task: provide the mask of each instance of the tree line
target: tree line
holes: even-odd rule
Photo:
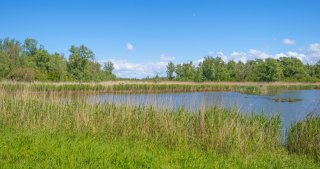
[[[236,62],[234,61],[224,62],[221,57],[206,56],[203,61],[198,64],[196,67],[192,62],[174,65],[173,61],[168,63],[166,72],[168,80],[189,81],[194,81],[198,82],[205,81],[257,81],[265,82],[284,81],[307,81],[311,82],[320,81],[320,61],[314,65],[304,64],[298,59],[294,57],[280,57],[279,59],[269,58],[264,60],[260,59],[252,60],[245,63],[241,62],[242,61]]]
[[[117,78],[113,73],[114,66],[112,62],[107,62],[102,65],[94,60],[95,54],[87,47],[83,45],[77,46],[72,45],[69,50],[70,54],[67,60],[63,55],[56,52],[51,54],[41,45],[34,39],[28,38],[22,43],[13,39],[7,38],[3,40],[0,39],[0,80],[7,79],[17,81],[98,81],[113,80]],[[167,78],[160,78],[156,76],[157,79],[165,79],[183,81],[194,81],[198,82],[207,81],[263,81],[267,82],[280,81],[320,81],[320,61],[314,65],[304,64],[298,59],[294,57],[282,57],[278,59],[270,58],[264,60],[260,59],[252,60],[245,63],[232,61],[224,62],[222,58],[218,57],[207,56],[196,66],[191,62],[176,65],[172,62],[168,63],[166,72]]]
[[[72,45],[69,50],[70,54],[67,60],[62,54],[56,53],[50,54],[47,50],[34,39],[28,38],[22,43],[13,39],[7,38],[3,40],[0,39],[0,79],[8,79],[16,81],[88,81],[99,81],[116,79],[116,77],[112,72],[114,67],[112,62],[107,62],[102,65],[95,61],[95,54],[87,47],[83,45],[77,46]]]

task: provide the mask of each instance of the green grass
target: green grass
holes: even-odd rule
[[[304,151],[296,152],[281,144],[280,135],[280,116],[248,115],[239,113],[234,109],[227,109],[216,107],[196,112],[188,112],[184,109],[176,110],[160,110],[150,107],[134,107],[127,105],[99,104],[89,103],[83,95],[76,96],[67,94],[56,93],[46,94],[38,94],[30,90],[22,90],[18,92],[10,92],[6,89],[0,89],[0,168],[118,168],[320,168],[320,163]],[[295,148],[302,150],[304,146]],[[300,136],[300,142],[305,138]],[[308,147],[313,145],[307,142]],[[315,128],[315,134],[319,131]],[[312,138],[313,134],[308,137]]]
[[[314,159],[316,161],[320,162],[320,117],[318,116],[309,116],[304,120],[297,123],[291,126],[288,132],[287,145],[289,152],[301,154],[306,154],[310,157]]]
[[[110,138],[102,134],[97,134],[78,132],[67,133],[63,132],[51,132],[20,130],[5,130],[1,129],[0,146],[0,164],[1,168],[198,168],[280,168],[316,168],[320,166],[307,158],[295,155],[289,155],[284,151],[256,153],[244,156],[238,153],[223,154],[212,151],[205,151],[199,148],[183,146],[168,147],[156,142],[126,139],[116,139]]]

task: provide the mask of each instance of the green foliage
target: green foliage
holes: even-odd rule
[[[38,94],[26,90],[17,94],[4,92],[1,86],[0,91],[0,168],[44,168],[49,166],[55,168],[319,168],[319,164],[303,155],[290,154],[280,142],[280,121],[279,116],[269,117],[262,115],[248,115],[238,113],[235,109],[231,110],[218,107],[213,107],[209,109],[191,113],[184,110],[157,110],[151,107],[131,107],[126,105],[96,104],[88,101],[84,95],[80,95]]]
[[[68,79],[67,64],[66,60],[60,55],[56,53],[49,58],[48,64],[47,62],[48,79],[52,81],[64,81]]]
[[[197,82],[206,81],[263,81],[267,82],[282,81],[306,81],[313,82],[320,81],[320,64],[312,65],[304,65],[299,59],[292,57],[283,57],[279,59],[268,58],[264,60],[259,59],[253,60],[249,60],[246,64],[240,61],[237,63],[232,60],[226,63],[219,57],[214,58],[208,55],[197,67],[193,66],[192,63],[188,64],[177,64],[175,71],[176,75],[175,79],[182,81],[188,81],[192,80]],[[167,75],[168,79],[173,79],[169,75],[173,74],[172,70],[167,66]]]
[[[281,64],[275,59],[269,58],[265,60],[265,62],[262,61],[258,63],[257,68],[256,66],[257,77],[259,81],[268,81],[270,82],[275,81],[279,81],[283,76],[283,74]]]
[[[34,39],[29,38],[25,39],[23,46],[25,52],[27,56],[32,56],[36,54],[38,49],[38,42]]]
[[[11,79],[15,81],[22,81],[31,82],[35,80],[36,72],[31,68],[17,68],[15,69],[11,72],[9,76],[10,78]]]
[[[185,81],[189,81],[194,80],[194,77],[196,72],[195,68],[192,63],[193,62],[188,62],[190,63],[178,64],[176,67],[176,78],[179,80]]]
[[[298,59],[294,57],[282,57],[278,60],[281,62],[283,69],[283,74],[285,78],[291,78],[299,80],[302,80],[307,76],[306,69],[302,62]]]
[[[167,66],[166,74],[167,72],[167,77],[169,80],[173,80],[174,76],[175,66],[172,61],[170,61]]]
[[[320,117],[314,116],[310,116],[304,120],[293,125],[291,127],[288,132],[287,145],[288,150],[292,153],[305,154],[315,159],[316,161],[320,162]]]
[[[7,77],[10,72],[10,61],[7,55],[4,53],[0,51],[0,80],[3,79],[7,78]]]
[[[69,59],[67,60],[61,55],[57,53],[51,54],[34,39],[26,38],[23,44],[13,39],[7,38],[3,40],[0,39],[0,80],[5,79],[10,79],[20,81],[35,81],[33,80],[42,81],[99,81],[116,79],[116,75],[112,74],[113,65],[110,61],[108,70],[102,70],[100,64],[94,61],[94,54],[90,49],[83,45],[78,47],[74,46],[71,46]]]
[[[103,66],[104,74],[105,79],[104,77],[104,79],[111,80],[117,79],[116,78],[114,74],[113,75],[114,66],[112,62],[111,61],[107,61],[109,62],[104,63],[104,68]]]

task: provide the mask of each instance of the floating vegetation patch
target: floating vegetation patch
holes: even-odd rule
[[[294,98],[276,98],[276,97],[272,99],[274,102],[286,102],[291,103],[295,102],[302,101],[302,99]]]

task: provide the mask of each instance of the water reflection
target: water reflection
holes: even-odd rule
[[[189,111],[197,111],[201,108],[205,109],[212,106],[222,106],[227,108],[236,107],[240,112],[247,113],[264,113],[268,115],[273,114],[280,114],[282,123],[282,127],[286,128],[293,122],[303,119],[310,113],[319,114],[320,110],[320,90],[301,90],[299,91],[294,91],[273,95],[254,95],[242,94],[234,92],[202,92],[180,93],[145,94],[116,94],[94,95],[89,97],[90,102],[103,102],[121,104],[148,106],[153,106],[159,109],[177,109],[182,107]],[[272,98],[291,98],[302,99],[301,101],[293,102],[275,102]]]

